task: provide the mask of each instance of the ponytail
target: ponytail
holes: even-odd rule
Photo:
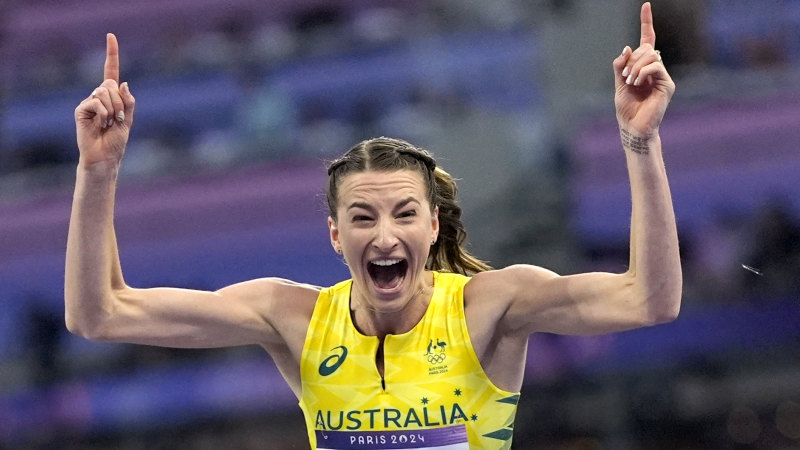
[[[439,270],[468,275],[492,269],[488,264],[473,256],[465,249],[467,233],[461,219],[462,210],[457,201],[457,185],[452,176],[438,166],[433,171],[435,183],[435,196],[434,205],[438,206],[439,233],[437,241],[432,247],[425,267],[430,270]]]

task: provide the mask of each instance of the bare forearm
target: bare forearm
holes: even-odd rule
[[[124,288],[124,281],[121,272],[113,223],[114,197],[118,166],[98,164],[88,167],[79,164],[69,229],[65,270],[65,309],[67,326],[71,331],[85,335],[91,335],[95,333],[103,318],[112,312],[113,290]]]
[[[634,278],[640,294],[646,298],[649,314],[656,321],[668,320],[675,317],[679,308],[682,286],[682,279],[677,231],[671,196],[661,151],[661,142],[658,135],[646,139],[622,129],[621,136],[626,155],[631,186],[632,203],[630,273]]]

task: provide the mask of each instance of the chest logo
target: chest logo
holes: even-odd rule
[[[339,346],[331,349],[331,351],[341,350],[338,352],[325,358],[321,363],[318,370],[320,375],[325,376],[331,375],[333,373],[342,365],[346,358],[348,351],[345,346]]]
[[[446,356],[446,351],[447,343],[436,337],[435,340],[430,339],[424,357],[430,365],[428,368],[429,375],[440,375],[448,372],[448,366],[445,362]]]
[[[436,338],[436,343],[431,339],[427,347],[427,352],[424,354],[430,364],[439,364],[443,362],[446,358],[445,350],[446,350],[447,343]]]

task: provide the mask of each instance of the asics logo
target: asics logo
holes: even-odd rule
[[[322,361],[320,365],[318,370],[320,375],[325,376],[331,375],[333,373],[342,365],[348,353],[347,347],[343,346],[334,347],[331,351],[334,351],[341,348],[341,352],[329,356]]]

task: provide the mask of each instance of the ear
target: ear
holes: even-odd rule
[[[433,230],[432,241],[436,241],[438,239],[439,229],[439,220],[438,216],[439,210],[438,206],[434,208],[432,215],[432,228]]]
[[[339,233],[338,226],[336,222],[333,218],[329,216],[328,219],[328,224],[331,242],[332,247],[336,253],[339,253],[341,248],[341,244],[339,241]]]

